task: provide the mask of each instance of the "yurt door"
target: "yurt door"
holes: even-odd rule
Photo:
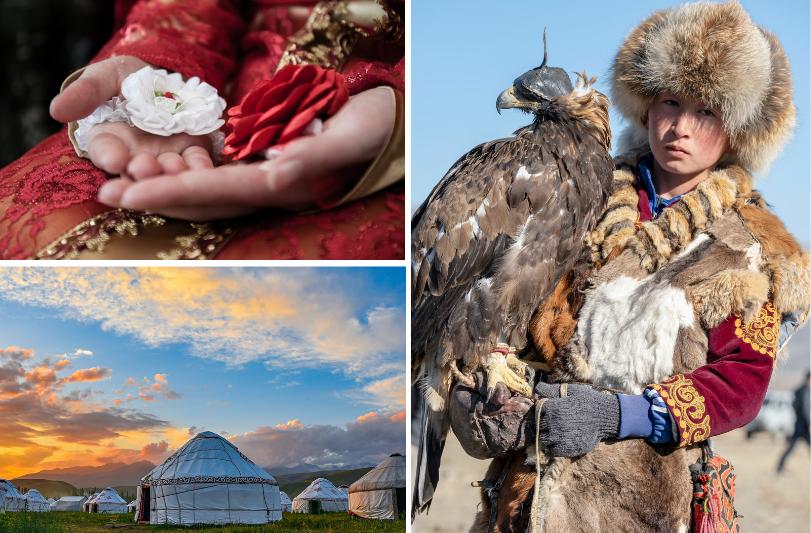
[[[316,500],[310,500],[308,501],[309,507],[309,513],[312,514],[318,514],[320,511],[320,502]]]
[[[138,521],[150,522],[150,510],[151,506],[150,491],[150,486],[143,486],[139,488],[142,493],[142,495],[139,500],[140,504]]]
[[[396,495],[396,508],[398,515],[405,515],[406,511],[406,490],[403,486],[403,488],[399,488],[395,489]]]

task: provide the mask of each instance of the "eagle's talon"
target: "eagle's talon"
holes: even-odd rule
[[[485,357],[483,361],[483,366],[487,379],[487,400],[490,401],[499,382],[512,391],[526,397],[532,397],[532,388],[526,380],[525,375],[527,365],[520,361],[511,351],[505,354],[501,351],[494,351]]]
[[[509,353],[505,357],[507,366],[516,372],[520,376],[525,376],[528,366],[525,362],[518,358],[515,354],[514,348],[511,348]]]
[[[460,383],[465,386],[469,388],[475,389],[477,388],[475,379],[471,376],[463,373],[459,370],[455,359],[450,363],[450,370],[455,379]]]

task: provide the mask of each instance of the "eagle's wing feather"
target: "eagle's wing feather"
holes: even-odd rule
[[[611,177],[613,165],[606,149],[594,136],[583,134],[582,123],[564,120],[542,121],[518,131],[514,137],[483,144],[461,157],[416,212],[412,224],[412,379],[426,392],[423,413],[413,508],[417,511],[427,509],[438,479],[440,458],[449,426],[444,407],[451,385],[449,363],[459,358],[472,367],[500,335],[516,347],[524,347],[530,316],[549,296],[562,277],[573,269],[583,247],[584,238],[605,205],[607,184]]]
[[[492,275],[495,263],[511,243],[520,224],[530,213],[529,203],[523,200],[511,206],[507,195],[510,185],[521,167],[521,161],[532,157],[529,144],[522,139],[526,129],[518,130],[517,136],[488,142],[474,148],[456,162],[416,212],[412,220],[412,364],[415,371],[420,366],[426,348],[440,338],[439,332],[447,326],[458,303],[463,302],[467,293],[477,281]],[[477,337],[481,332],[467,331],[470,336]]]

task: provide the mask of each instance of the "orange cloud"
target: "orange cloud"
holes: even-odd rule
[[[63,385],[98,381],[110,377],[111,369],[99,367],[80,369],[60,380],[58,370],[65,367],[64,358],[52,364],[47,358],[36,363],[31,360],[34,351],[13,347],[0,350],[0,451],[0,477],[14,477],[50,467],[77,466],[97,461],[102,449],[113,443],[113,448],[127,448],[132,434],[162,432],[169,426],[167,422],[153,415],[139,411],[112,406],[94,404],[91,390],[73,390],[68,394],[60,394]],[[156,456],[160,451],[152,448],[140,449],[156,439],[144,436],[134,457]]]
[[[52,386],[57,382],[56,372],[52,369],[46,366],[39,366],[32,369],[25,374],[25,380],[36,387],[39,390],[43,390]]]
[[[393,422],[401,422],[405,421],[406,414],[406,410],[403,410],[390,416],[389,419]]]
[[[165,439],[158,442],[148,444],[139,449],[119,448],[113,445],[109,446],[105,452],[95,457],[96,461],[101,464],[118,463],[131,463],[139,461],[148,461],[154,464],[162,462],[169,454],[169,444]]]
[[[0,357],[8,358],[14,360],[21,360],[28,359],[32,358],[34,354],[33,350],[21,348],[13,346],[9,346],[4,349],[0,349]]]
[[[61,359],[54,364],[54,369],[59,370],[63,369],[70,364],[70,360],[68,359]]]
[[[154,381],[150,382],[149,378],[144,377],[140,386],[136,380],[132,377],[128,377],[124,384],[124,387],[138,387],[138,396],[142,401],[151,402],[155,401],[158,395],[165,399],[172,400],[180,398],[178,393],[170,389],[167,374],[163,373],[156,373],[153,377]],[[123,403],[133,401],[136,397],[129,393],[126,398],[115,400],[117,406]],[[118,394],[122,394],[124,389],[115,391]]]
[[[273,429],[284,430],[295,430],[304,428],[304,425],[297,419],[293,419],[283,424],[277,424]]]
[[[356,422],[359,423],[363,423],[367,422],[372,421],[378,418],[379,416],[377,412],[372,411],[368,413],[361,415],[356,418]]]
[[[90,382],[103,380],[111,376],[111,371],[109,368],[93,367],[92,368],[82,369],[76,371],[61,380],[61,383]]]

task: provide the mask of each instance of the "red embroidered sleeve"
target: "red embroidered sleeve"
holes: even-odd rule
[[[94,58],[93,62],[117,55],[132,55],[156,66],[179,72],[186,77],[196,76],[222,90],[225,82],[235,69],[238,41],[244,29],[244,23],[235,2],[231,0],[139,0],[134,3],[120,0],[117,17],[122,16],[129,4],[134,4],[127,10],[123,26],[116,31],[111,39]]]
[[[722,434],[742,426],[754,419],[760,409],[770,380],[779,339],[780,313],[768,302],[750,321],[744,322],[740,317],[733,315],[709,332],[708,363],[690,373],[676,375],[658,384],[650,385],[665,401],[677,428],[680,447],[705,440],[711,436]]]

